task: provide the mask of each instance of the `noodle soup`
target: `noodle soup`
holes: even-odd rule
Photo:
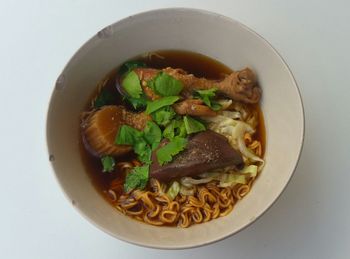
[[[263,158],[265,142],[264,123],[259,104],[262,93],[254,74],[249,68],[235,71],[208,57],[194,53],[182,51],[158,51],[138,56],[112,71],[101,80],[81,116],[81,154],[86,169],[96,188],[110,204],[122,213],[135,219],[156,226],[172,226],[187,227],[227,215],[233,210],[235,204],[246,195],[261,172],[265,162]]]

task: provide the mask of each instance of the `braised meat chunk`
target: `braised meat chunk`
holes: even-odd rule
[[[243,159],[239,152],[238,152],[232,148],[225,137],[219,134],[209,130],[202,132],[194,135],[190,137],[185,150],[177,155],[170,163],[160,166],[157,160],[156,151],[153,152],[152,157],[152,163],[150,169],[150,176],[161,181],[167,182],[185,176],[194,176],[214,169],[232,166],[236,167],[237,169],[241,169],[244,165]],[[165,145],[168,141],[163,141],[160,146]]]

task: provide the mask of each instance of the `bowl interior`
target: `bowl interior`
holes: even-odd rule
[[[49,153],[55,173],[62,188],[76,208],[87,218],[105,231],[120,239],[140,245],[162,248],[186,248],[205,244],[218,240],[236,232],[255,220],[275,201],[287,184],[295,168],[302,145],[304,127],[303,122],[303,110],[297,87],[288,68],[280,57],[266,41],[239,23],[219,15],[203,11],[188,9],[165,9],[143,13],[127,18],[103,29],[79,49],[67,65],[58,79],[53,93],[48,113],[47,128],[47,137]],[[80,156],[78,143],[79,133],[79,116],[99,80],[112,69],[128,59],[142,53],[160,49],[177,49],[198,52],[218,60],[235,70],[248,66],[256,72],[263,91],[262,109],[265,118],[266,132],[266,165],[261,175],[255,183],[250,193],[236,205],[234,210],[229,215],[204,224],[194,225],[187,229],[171,227],[156,227],[135,221],[121,214],[107,203],[95,189],[85,171]]]

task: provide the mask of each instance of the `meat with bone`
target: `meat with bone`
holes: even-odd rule
[[[181,81],[184,86],[183,92],[188,93],[194,90],[202,90],[206,89],[217,88],[219,92],[236,101],[240,101],[246,103],[258,103],[261,97],[261,90],[257,83],[256,77],[252,70],[248,68],[239,71],[233,72],[221,80],[211,80],[204,78],[195,77],[193,74],[189,74],[182,69],[176,69],[170,67],[162,69],[162,71]],[[134,70],[142,81],[146,82],[156,76],[161,71],[153,68],[138,68]],[[152,100],[156,98],[156,96],[152,96]],[[143,83],[143,87],[146,87]]]

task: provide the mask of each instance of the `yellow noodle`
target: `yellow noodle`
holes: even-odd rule
[[[168,206],[168,209],[174,211],[178,212],[180,210],[180,206],[178,202],[174,201],[172,202],[170,202]]]
[[[201,188],[198,188],[198,192],[199,200],[203,203],[202,207],[203,207],[205,202],[215,203],[217,199],[216,198],[214,195],[209,192],[207,188],[203,187],[199,187]]]
[[[219,203],[215,203],[213,207],[212,218],[214,219],[218,217],[220,213],[220,207]]]
[[[237,194],[241,199],[248,193],[250,189],[249,185],[245,184],[243,185],[241,185],[237,190]]]
[[[202,212],[201,212],[200,208],[197,208],[193,210],[192,213],[192,218],[195,223],[197,223],[197,224],[202,222],[203,218]]]
[[[247,133],[244,134],[244,140],[246,144],[250,144],[252,141],[252,135],[251,134],[247,132]]]
[[[233,210],[233,206],[231,203],[228,207],[223,210],[222,211],[219,216],[222,217],[227,215]]]
[[[232,189],[232,196],[235,198],[233,199],[240,200],[241,198],[242,197],[238,196],[236,186]]]
[[[170,224],[174,222],[176,220],[177,216],[178,213],[176,211],[166,210],[161,212],[159,218],[162,222]]]
[[[190,226],[191,225],[191,221],[187,214],[188,213],[181,213],[180,215],[180,219],[181,219],[179,223],[179,226],[185,228]]]
[[[204,202],[201,202],[200,200],[193,196],[189,196],[188,198],[188,202],[191,206],[196,207],[202,207],[204,206]]]
[[[220,196],[220,188],[214,184],[210,184],[210,182],[206,187],[208,190],[209,191],[215,196],[218,197]]]
[[[168,196],[166,195],[162,195],[158,196],[155,198],[159,203],[168,204],[171,202]]]
[[[116,206],[116,207],[118,211],[123,212],[121,213],[126,214],[124,209],[119,205]]]
[[[203,221],[204,222],[206,222],[211,220],[211,209],[207,209],[205,206],[203,209],[202,207]]]
[[[157,216],[160,212],[161,210],[161,206],[157,204],[156,203],[155,208],[153,211],[149,211],[148,214],[149,217],[153,218]]]
[[[120,204],[122,208],[126,209],[127,210],[132,208],[139,204],[138,201],[129,199],[124,202]]]
[[[187,196],[183,195],[179,194],[181,195],[179,195],[176,197],[176,201],[180,204],[184,203],[187,199]]]
[[[232,200],[230,199],[228,199],[224,197],[220,196],[218,200],[217,201],[218,205],[219,203],[220,208],[226,208],[231,204]]]
[[[110,189],[110,190],[107,191],[107,195],[110,196],[108,198],[113,202],[117,200],[117,196],[115,192],[114,191]]]
[[[209,221],[216,218],[228,215],[233,209],[236,202],[244,197],[249,191],[255,179],[250,177],[247,184],[238,184],[233,187],[219,187],[217,182],[213,181],[206,184],[199,185],[196,187],[193,195],[183,195],[179,194],[174,200],[170,200],[169,197],[165,194],[166,186],[155,179],[151,179],[150,183],[150,187],[145,190],[136,190],[122,195],[115,200],[116,208],[122,213],[149,224],[158,226],[165,225],[177,225],[185,228],[195,224]],[[130,164],[125,163],[118,165],[124,170],[130,170]],[[253,150],[261,144],[253,141]]]
[[[145,214],[143,218],[143,221],[147,223],[152,225],[156,225],[159,226],[165,224],[162,221],[156,218],[154,219],[147,216],[149,215]]]
[[[161,194],[165,192],[166,186],[155,179],[151,179],[150,182],[150,184],[152,188],[155,193]]]
[[[246,184],[250,187],[248,188],[251,189],[256,177],[252,177],[248,179],[248,183]]]
[[[140,210],[136,211],[131,210],[127,210],[127,214],[131,216],[137,216],[145,214],[144,213],[144,211],[142,207]]]
[[[250,149],[258,156],[261,157],[262,153],[262,146],[260,141],[255,140],[247,147]]]
[[[134,218],[139,221],[143,221],[143,217],[139,216],[135,216]]]
[[[231,196],[232,195],[231,192],[230,188],[226,187],[227,188],[222,189],[220,193],[220,197],[225,199],[229,199]]]

